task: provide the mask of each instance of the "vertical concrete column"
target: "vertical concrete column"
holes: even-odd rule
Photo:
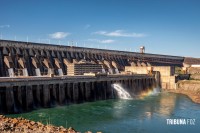
[[[131,81],[131,89],[132,87],[131,91],[134,95],[135,93],[135,89],[136,91],[135,86],[135,80],[133,78]]]
[[[74,103],[78,103],[79,97],[79,92],[78,83],[73,83],[73,101]]]
[[[30,111],[31,109],[32,111],[33,105],[33,95],[32,86],[26,86],[26,110]]]
[[[16,98],[16,102],[18,105],[17,109],[20,111],[21,111],[23,107],[22,98],[22,93],[21,86],[18,86],[16,89],[16,93],[17,97]]]
[[[143,88],[143,84],[142,79],[139,79],[139,91],[142,92]]]
[[[160,77],[160,73],[161,72],[157,71],[155,73],[155,78],[156,86],[154,87],[159,88],[161,87]]]
[[[148,78],[145,78],[144,80],[145,84],[144,82],[145,86],[145,89],[148,90],[150,89],[148,83]]]
[[[132,90],[132,80],[130,79],[128,80],[129,84],[128,82],[129,86],[128,89],[131,90]]]
[[[103,82],[103,86],[104,94],[103,95],[104,99],[108,99],[106,93],[108,88],[107,83],[106,81]]]
[[[95,101],[96,101],[97,98],[96,93],[96,86],[95,82],[91,82],[91,89],[94,102]]]
[[[73,101],[73,87],[72,83],[67,83],[66,92],[66,98],[68,103],[72,103]]]
[[[146,79],[146,84],[148,89],[151,89],[149,82],[149,78]]]
[[[141,84],[140,82],[141,86],[141,91],[144,91],[145,90],[144,83],[144,79],[142,79],[144,78],[140,79]]]
[[[65,102],[65,91],[64,84],[59,84],[59,89],[58,87],[59,91],[59,104],[64,104]]]
[[[57,93],[56,95],[57,84],[53,84],[52,88],[51,97],[52,104],[56,104],[58,102]]]
[[[138,81],[138,79],[135,79],[135,94],[138,94],[139,90]]]
[[[138,79],[136,80],[137,86],[137,93],[141,92],[140,91],[140,79]]]
[[[96,91],[97,100],[102,100],[102,83],[100,82],[96,82],[96,87],[94,88],[98,91]]]
[[[85,88],[86,92],[85,90],[85,95],[86,101],[91,101],[91,89],[90,82],[86,82],[85,84]]]
[[[44,107],[50,107],[50,95],[49,86],[47,85],[43,85],[43,103]]]
[[[35,70],[36,76],[41,76],[41,73],[40,68],[36,68]]]
[[[1,77],[5,77],[6,76],[5,73],[5,67],[1,64],[5,64],[4,63],[3,57],[4,59],[3,55],[4,53],[8,54],[8,52],[4,46],[2,49],[0,47],[0,62],[1,66],[0,67],[0,75]],[[0,108],[0,110],[1,110],[1,109]]]
[[[9,68],[8,71],[9,77],[14,77],[15,76],[13,68]]]
[[[119,72],[118,68],[115,68],[115,73],[118,74],[119,74]]]
[[[7,87],[6,88],[6,108],[8,113],[14,113],[15,111],[15,105],[14,96],[13,87],[11,86]]]
[[[144,85],[143,83],[143,88],[144,86],[145,90],[148,90],[149,89],[147,83],[146,85],[147,81],[146,83],[146,78],[144,78],[143,81]]]
[[[113,69],[112,68],[108,68],[108,72],[111,74],[113,74]]]
[[[105,69],[103,67],[102,69],[102,73],[106,73]]]
[[[58,69],[58,72],[59,76],[63,76],[63,71],[60,67],[60,69]]]
[[[80,92],[79,96],[79,100],[82,102],[86,101],[85,100],[85,87],[83,83],[83,82],[78,83],[80,84],[79,92]]]
[[[23,68],[25,69],[22,69],[23,75],[24,76],[29,76],[28,73],[27,68]]]
[[[54,74],[54,72],[52,68],[48,68],[48,75],[50,75]]]
[[[38,105],[39,106],[41,105],[41,101],[40,94],[41,96],[40,91],[41,90],[39,85],[37,85],[35,86],[36,92],[36,102]]]
[[[100,90],[101,94],[101,99],[104,100],[106,99],[105,94],[106,86],[104,82],[105,81],[102,81],[100,86],[101,86]]]
[[[114,94],[113,89],[111,86],[111,81],[107,81],[107,85],[106,94],[107,99],[113,99],[114,98]]]

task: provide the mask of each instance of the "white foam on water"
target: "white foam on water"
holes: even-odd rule
[[[113,83],[115,84],[112,84],[112,87],[116,90],[118,95],[120,99],[132,99],[131,95],[123,88],[121,84],[117,83]]]

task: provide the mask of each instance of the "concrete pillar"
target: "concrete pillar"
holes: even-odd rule
[[[16,90],[17,97],[16,98],[16,102],[18,105],[17,109],[21,112],[23,107],[22,96],[22,90],[21,86],[18,86]]]
[[[80,86],[79,91],[80,89],[79,93],[80,92],[79,96],[79,100],[82,102],[86,101],[85,100],[85,97],[86,93],[85,95],[86,91],[85,93],[85,87],[82,81],[80,84]]]
[[[14,113],[15,111],[15,106],[14,95],[13,88],[14,87],[10,86],[6,88],[6,104],[7,112],[10,113]]]
[[[48,68],[48,74],[46,75],[50,75],[55,73],[54,72],[52,68]]]
[[[131,91],[134,95],[135,93],[135,81],[136,80],[132,79],[131,87]]]
[[[14,77],[15,75],[14,76],[14,72],[13,68],[10,68],[8,69],[9,77]]]
[[[29,76],[28,73],[27,68],[23,68],[25,69],[22,69],[23,75],[24,76]]]
[[[67,83],[65,94],[66,96],[67,103],[72,103],[73,101],[73,88],[72,83]]]
[[[155,78],[156,86],[154,87],[159,88],[161,87],[160,78],[160,73],[161,72],[157,71],[155,73]]]
[[[92,96],[92,98],[95,102],[97,98],[96,97],[96,87],[95,82],[91,82],[91,86]]]
[[[41,101],[40,94],[41,96],[40,91],[40,86],[38,85],[35,86],[36,92],[36,102],[38,105],[39,107],[41,105]]]
[[[103,81],[102,84],[102,96],[105,101],[107,98],[106,94],[107,86],[107,85],[106,81]]]
[[[138,85],[138,79],[135,79],[135,94],[138,94],[139,91],[137,90],[139,90]]]
[[[139,92],[141,92],[143,88],[142,85],[142,79],[139,79]]]
[[[79,95],[78,83],[73,83],[73,101],[74,103],[78,103]]]
[[[49,85],[43,85],[43,106],[46,107],[50,107],[50,92],[48,86]]]
[[[147,78],[146,82],[148,83],[146,83],[148,88],[151,89],[152,89],[150,85],[150,80],[151,79]]]
[[[90,82],[86,82],[85,85],[85,95],[86,101],[91,101],[91,89]]]
[[[119,74],[119,72],[118,68],[115,68],[115,74]]]
[[[65,89],[64,84],[59,84],[59,89],[58,87],[59,91],[59,104],[61,104],[61,105],[65,103]]]
[[[61,68],[57,70],[59,71],[58,72],[59,76],[63,76],[63,72]]]
[[[113,69],[109,68],[108,71],[110,74],[113,74]]]
[[[134,91],[134,81],[135,80],[131,79],[131,87],[130,85],[131,89],[132,94]]]
[[[41,72],[39,68],[36,68],[35,71],[36,72],[36,76],[41,76]]]
[[[102,73],[106,73],[105,69],[103,67],[102,72]]]
[[[128,83],[128,88],[126,89],[131,90],[132,89],[131,86],[131,80],[129,78]]]
[[[101,100],[102,99],[101,88],[101,82],[96,82],[95,86],[96,84],[95,89],[96,100]]]
[[[32,86],[26,86],[26,110],[30,111],[31,110],[33,109],[33,95]]]
[[[106,92],[106,98],[108,99],[112,99],[113,98],[113,94],[112,90],[113,90],[111,86],[111,82],[110,81],[106,81],[107,86],[106,84],[107,87]]]
[[[52,104],[56,104],[58,100],[56,99],[58,99],[57,96],[56,92],[57,86],[56,84],[53,84],[53,87],[51,88],[52,90],[51,94],[52,92],[51,97]]]

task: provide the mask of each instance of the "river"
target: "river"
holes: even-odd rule
[[[7,116],[14,117],[23,117],[32,120],[41,122],[45,124],[52,124],[57,126],[70,127],[70,126],[81,132],[90,131],[95,132],[100,131],[104,133],[155,133],[159,132],[166,133],[174,133],[179,132],[183,133],[188,132],[200,132],[200,104],[193,103],[188,97],[184,95],[164,92],[158,94],[149,96],[139,99],[117,99],[101,101],[70,105],[66,106],[58,106],[54,108],[42,109],[35,110],[31,112],[21,114],[9,115]],[[167,124],[167,119],[192,120],[189,124],[188,121],[186,125],[171,125]]]

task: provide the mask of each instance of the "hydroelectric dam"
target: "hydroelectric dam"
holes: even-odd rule
[[[113,89],[112,84],[117,83],[121,83],[126,90],[131,94],[139,94],[142,92],[155,87],[166,87],[166,88],[174,86],[176,77],[172,77],[173,73],[172,69],[176,66],[182,66],[185,57],[152,54],[121,51],[110,50],[89,48],[69,46],[47,44],[27,42],[4,40],[0,40],[0,113],[20,113],[43,107],[53,107],[57,105],[61,105],[86,102],[90,101],[103,100],[117,98],[116,90]],[[134,72],[136,66],[145,73],[139,74]],[[173,82],[164,82],[166,80],[174,78]],[[161,74],[165,72],[165,76]]]

